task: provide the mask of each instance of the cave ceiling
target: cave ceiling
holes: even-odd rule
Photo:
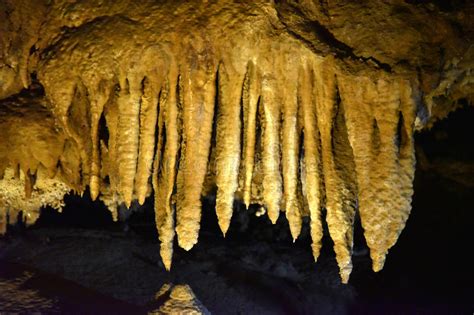
[[[413,135],[473,99],[473,62],[474,5],[468,1],[262,1],[4,0],[0,2],[0,223],[4,231],[7,210],[11,218],[20,210],[32,224],[43,206],[63,207],[63,197],[69,190],[81,194],[88,188],[93,199],[100,198],[115,215],[120,204],[142,203],[154,194],[156,225],[161,245],[160,254],[167,269],[171,268],[174,238],[187,251],[197,244],[201,217],[201,196],[215,192],[218,222],[224,236],[231,221],[234,200],[260,205],[272,222],[285,215],[293,238],[298,239],[304,217],[309,217],[314,259],[319,257],[324,224],[326,220],[343,281],[347,283],[352,267],[353,226],[355,215],[360,215],[375,272],[383,268],[385,257],[403,229],[411,209],[415,160]]]

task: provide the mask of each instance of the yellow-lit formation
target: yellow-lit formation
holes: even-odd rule
[[[31,56],[28,62],[19,63],[18,75],[28,87],[29,81],[21,73],[34,71],[45,90],[45,98],[23,99],[20,105],[1,101],[0,114],[0,232],[4,231],[6,211],[12,216],[20,210],[35,214],[42,205],[60,206],[63,195],[70,190],[82,193],[89,187],[92,198],[100,198],[114,212],[122,202],[129,206],[134,199],[142,205],[147,197],[154,193],[156,224],[161,244],[160,253],[166,268],[171,269],[175,233],[180,247],[189,250],[197,243],[200,226],[202,195],[216,187],[216,211],[221,232],[225,235],[230,225],[235,199],[264,206],[269,219],[275,223],[281,214],[287,217],[293,239],[299,238],[303,216],[309,216],[314,260],[319,256],[323,231],[322,220],[326,220],[333,241],[342,281],[347,283],[352,267],[353,226],[355,214],[359,211],[375,272],[381,269],[388,251],[395,243],[410,213],[415,160],[413,137],[419,86],[418,77],[391,74],[375,66],[358,69],[351,67],[332,54],[319,54],[287,29],[271,1],[236,2],[232,1],[180,3],[169,1],[165,5],[152,1],[102,1],[100,5],[92,1],[65,1],[45,2],[37,7],[46,10],[49,18],[40,25],[35,19],[11,23],[26,23],[33,30],[27,43],[34,42],[39,53]],[[16,85],[16,73],[5,71],[2,76],[1,96],[9,96]],[[22,0],[17,9],[29,12],[32,1]],[[25,61],[26,50],[17,59]]]

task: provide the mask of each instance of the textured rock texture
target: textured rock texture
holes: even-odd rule
[[[382,269],[386,254],[395,243],[410,213],[415,160],[413,133],[439,119],[462,102],[472,102],[474,49],[472,45],[474,5],[460,1],[445,3],[422,1],[279,1],[215,2],[147,1],[55,1],[9,0],[0,2],[0,139],[0,226],[8,209],[10,216],[21,210],[32,213],[45,203],[60,207],[62,196],[70,189],[82,194],[87,187],[113,211],[122,203],[128,206],[136,199],[142,204],[147,196],[154,194],[156,222],[164,265],[170,269],[175,233],[180,247],[189,251],[198,240],[201,215],[201,195],[217,191],[216,211],[222,232],[226,233],[232,217],[234,198],[262,205],[270,220],[275,223],[282,211],[288,220],[293,240],[299,237],[303,216],[310,216],[313,255],[316,261],[320,252],[323,220],[327,221],[343,282],[347,282],[352,268],[353,222],[359,212],[375,270]],[[44,96],[31,90],[39,82],[44,89]],[[24,88],[30,88],[30,95],[25,96]]]
[[[166,301],[156,310],[148,312],[148,314],[153,315],[178,314],[209,315],[211,314],[205,307],[196,297],[191,288],[187,285],[180,285],[164,284],[156,295],[157,300],[162,299]]]

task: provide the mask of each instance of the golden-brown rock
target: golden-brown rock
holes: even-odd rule
[[[82,194],[88,185],[92,198],[101,198],[113,213],[122,202],[129,206],[135,198],[141,205],[154,189],[155,220],[161,244],[160,253],[166,268],[170,270],[175,232],[180,246],[188,251],[198,241],[202,195],[217,187],[216,212],[224,236],[232,219],[234,198],[241,198],[247,207],[254,202],[260,204],[274,224],[284,210],[294,240],[300,234],[303,216],[309,215],[314,259],[318,258],[321,246],[323,219],[327,221],[342,279],[346,283],[352,268],[353,219],[358,210],[376,272],[382,268],[386,255],[402,231],[410,211],[414,165],[413,131],[429,124],[426,114],[441,117],[454,107],[451,103],[464,99],[472,102],[473,19],[468,18],[474,9],[471,4],[447,8],[399,1],[358,3],[343,1],[230,1],[208,2],[105,0],[61,1],[6,0],[0,3],[0,233],[5,227],[6,207],[13,213],[23,210],[33,218],[41,205],[50,204],[60,207],[62,196],[70,189]],[[20,94],[5,100],[30,85],[33,79],[42,85],[45,92],[26,98]]]

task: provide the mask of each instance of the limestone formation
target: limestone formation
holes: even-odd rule
[[[343,282],[347,282],[352,268],[353,227],[355,215],[359,213],[375,271],[380,271],[390,248],[394,245],[410,213],[415,162],[413,133],[452,110],[460,100],[472,102],[473,92],[472,4],[453,5],[450,10],[430,4],[368,1],[366,6],[348,1],[191,1],[59,1],[7,0],[0,2],[0,231],[4,231],[7,210],[10,218],[21,211],[34,221],[41,205],[61,207],[64,194],[71,190],[81,194],[88,188],[93,199],[101,199],[114,212],[121,203],[129,206],[135,198],[141,204],[154,193],[156,226],[161,244],[160,253],[166,268],[171,269],[174,237],[182,248],[189,250],[198,242],[201,214],[201,197],[216,187],[216,214],[223,235],[229,229],[235,200],[261,205],[274,224],[281,214],[287,218],[293,240],[299,237],[304,216],[309,216],[314,260],[320,255],[324,219],[327,223]]]
[[[197,298],[191,288],[187,285],[176,285],[165,283],[157,293],[155,298],[159,301],[162,300],[161,306],[157,309],[148,312],[149,315],[185,314],[194,315],[209,315],[211,314],[207,309]]]

